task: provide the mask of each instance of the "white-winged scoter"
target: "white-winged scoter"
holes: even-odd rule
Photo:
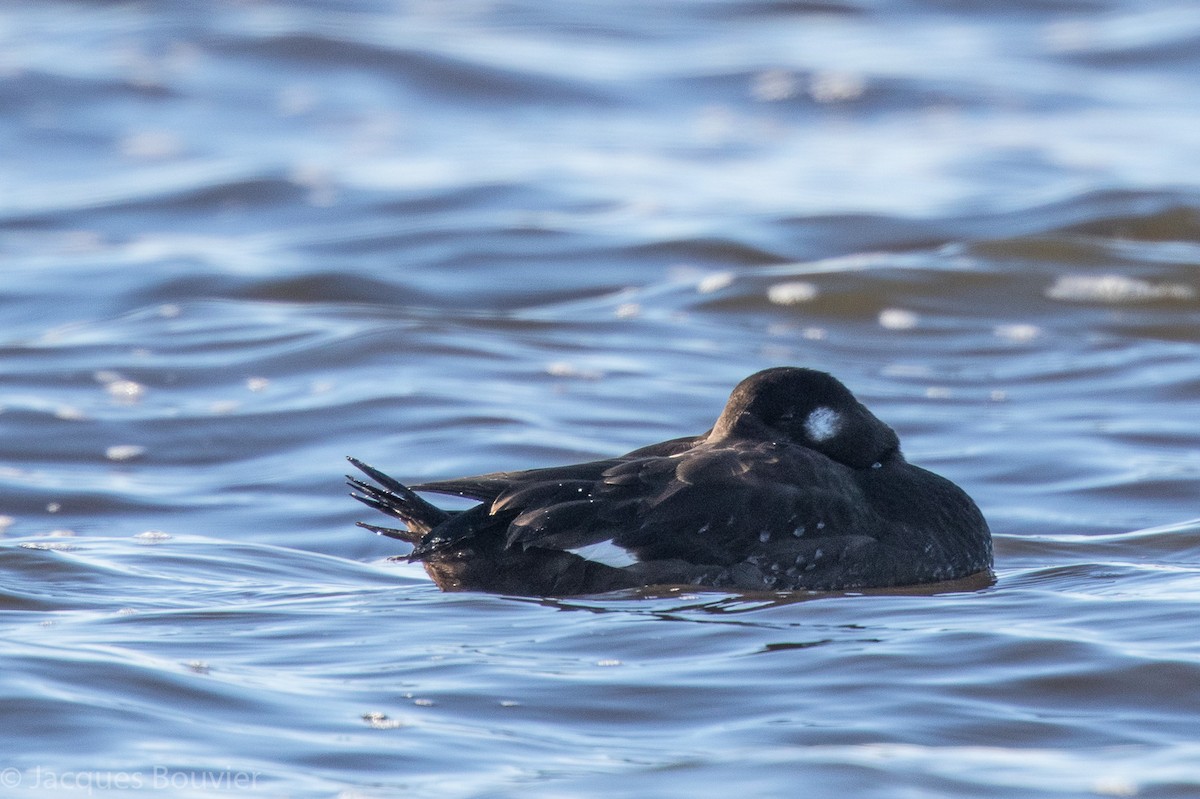
[[[409,487],[352,457],[349,461],[378,485],[348,477],[356,499],[403,522],[407,530],[360,523],[365,528],[415,545],[407,559],[420,562],[443,590],[477,590],[520,595],[563,596],[655,585],[685,584],[754,591],[838,590],[915,585],[963,578],[992,568],[992,544],[988,526],[976,504],[956,484],[905,461],[895,432],[877,418],[831,375],[810,369],[782,367],[760,371],[739,383],[710,432],[639,448],[623,456],[580,464],[435,481]],[[456,495],[481,501],[465,511],[444,511],[419,497],[417,491]]]

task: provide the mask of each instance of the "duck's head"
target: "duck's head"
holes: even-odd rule
[[[804,368],[778,367],[761,371],[741,381],[735,388],[707,440],[716,443],[733,438],[766,438],[805,446],[852,468],[867,468],[898,455],[899,441],[894,431],[863,406],[843,384],[827,373]]]

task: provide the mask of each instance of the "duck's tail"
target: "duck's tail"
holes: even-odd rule
[[[398,529],[357,522],[359,526],[381,535],[401,540],[415,545],[419,543],[429,531],[446,521],[449,514],[426,501],[408,487],[380,471],[352,457],[347,457],[350,463],[378,484],[374,485],[351,476],[347,475],[348,485],[355,489],[351,496],[366,505],[402,521],[407,529]]]

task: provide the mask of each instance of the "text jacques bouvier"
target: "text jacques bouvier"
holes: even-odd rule
[[[118,791],[144,789],[154,790],[175,789],[207,790],[213,792],[236,792],[256,788],[260,773],[255,771],[216,770],[212,771],[184,771],[158,767],[145,771],[72,771],[48,769],[39,766],[27,769],[7,768],[0,771],[0,790],[7,788],[43,789],[56,792],[70,791],[88,794],[112,790]]]

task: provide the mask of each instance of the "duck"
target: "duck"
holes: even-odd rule
[[[401,528],[358,522],[361,528],[413,545],[405,560],[419,562],[441,590],[551,597],[596,594],[657,586],[687,586],[744,592],[838,592],[940,583],[992,572],[992,538],[982,511],[964,491],[949,480],[906,461],[894,430],[875,416],[834,376],[814,369],[786,366],[761,370],[738,383],[709,431],[642,447],[621,456],[577,464],[494,473],[407,485],[352,456],[347,460],[366,477],[346,476],[354,499],[403,523]],[[444,510],[422,497],[421,493],[455,496],[478,502],[465,510]]]

